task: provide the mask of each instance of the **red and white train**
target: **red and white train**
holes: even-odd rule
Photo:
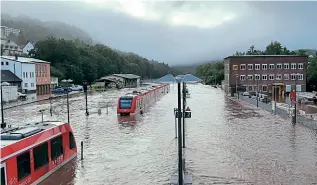
[[[168,84],[152,84],[147,87],[142,88],[140,91],[134,91],[125,95],[120,97],[118,101],[117,108],[117,114],[122,116],[125,115],[133,115],[144,112],[144,109],[149,105],[157,100],[162,96],[169,92],[170,90],[170,85]]]
[[[75,140],[72,129],[69,123],[55,122],[48,121],[50,122],[45,122],[29,124],[23,127],[8,127],[1,130],[1,185],[20,185],[37,184],[41,182],[57,170],[77,156],[77,149]]]

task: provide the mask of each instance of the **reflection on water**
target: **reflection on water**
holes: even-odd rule
[[[187,164],[187,169],[193,175],[193,184],[283,184],[292,185],[317,183],[317,132],[300,125],[291,125],[288,121],[245,103],[240,104],[227,99],[221,90],[202,85],[188,85],[191,96],[186,102],[192,111],[192,118],[186,120],[186,146],[185,153]],[[177,105],[176,93],[178,88],[172,87],[170,92],[149,107],[143,116],[118,117],[116,113],[116,102],[118,97],[132,90],[115,91],[89,95],[88,100],[90,115],[86,118],[84,97],[72,97],[70,103],[71,121],[78,147],[82,140],[84,143],[84,161],[75,160],[60,170],[55,175],[48,178],[46,182],[54,184],[97,185],[110,184],[114,185],[129,184],[133,185],[168,184],[171,174],[177,170],[177,141],[174,137],[174,117],[173,110]],[[37,104],[5,111],[9,123],[20,123],[24,121],[40,120],[41,116],[37,111],[42,108],[49,108],[49,103],[44,104]],[[45,112],[45,119],[67,120],[65,100],[61,99],[54,103],[54,116],[50,117],[49,112]],[[102,115],[96,112],[102,106]],[[109,104],[108,115],[106,110],[105,104]]]

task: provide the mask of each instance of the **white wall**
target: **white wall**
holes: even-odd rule
[[[33,48],[34,50],[34,46],[29,42],[27,44],[23,49],[23,53],[25,54],[29,54],[29,53]]]
[[[27,89],[29,91],[35,91],[36,89],[36,81],[35,64],[33,63],[22,63],[22,68],[21,66],[22,72],[22,89]],[[24,73],[25,75],[25,76],[23,75]],[[34,75],[29,75],[32,74]],[[27,72],[27,76],[26,74]]]
[[[18,93],[17,95],[18,90],[17,86],[2,86],[3,101],[5,102],[12,101],[16,101],[18,98]],[[0,92],[0,96],[1,98],[1,94]]]

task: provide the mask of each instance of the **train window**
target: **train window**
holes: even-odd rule
[[[6,185],[6,179],[5,172],[5,168],[3,167],[1,167],[1,185]]]
[[[33,149],[34,166],[35,171],[36,170],[45,165],[48,164],[49,160],[48,151],[48,143],[46,142],[38,146]]]
[[[31,171],[30,160],[30,152],[28,151],[24,153],[19,155],[18,157],[17,155],[17,163],[18,177],[18,181],[20,181],[21,180],[29,175],[30,175]]]
[[[54,160],[60,156],[63,155],[63,147],[62,136],[59,136],[51,140],[51,159]]]
[[[69,143],[70,141],[69,145],[70,149],[76,148],[76,143],[73,135],[70,131],[69,134]]]

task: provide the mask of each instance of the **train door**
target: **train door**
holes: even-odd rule
[[[7,185],[7,180],[6,167],[6,163],[2,163],[1,166],[1,185]]]

